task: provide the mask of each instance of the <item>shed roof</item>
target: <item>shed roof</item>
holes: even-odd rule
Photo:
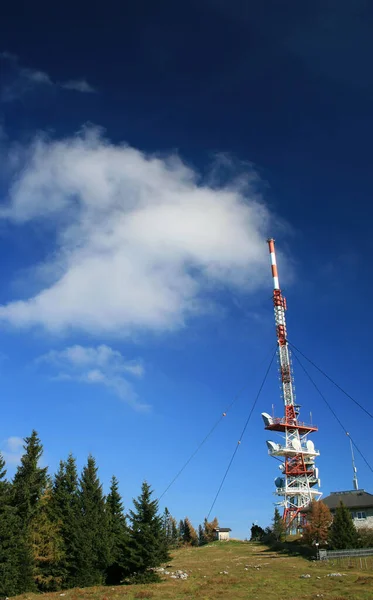
[[[214,531],[219,532],[230,532],[231,530],[231,528],[227,528],[220,527],[216,528],[215,527]]]
[[[368,493],[364,490],[351,490],[349,491],[331,492],[331,494],[322,500],[330,509],[334,509],[338,507],[341,501],[342,501],[345,506],[349,508],[366,508],[373,507],[373,494]]]

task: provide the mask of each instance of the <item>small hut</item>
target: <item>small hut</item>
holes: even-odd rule
[[[229,535],[232,529],[228,528],[219,527],[214,529],[215,539],[219,541],[225,541],[229,540]]]

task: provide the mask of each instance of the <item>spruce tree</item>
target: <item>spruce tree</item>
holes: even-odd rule
[[[153,492],[147,483],[143,482],[140,496],[133,500],[134,506],[134,510],[130,510],[129,515],[131,523],[130,541],[129,545],[130,549],[130,567],[133,574],[138,574],[144,579],[156,579],[151,569],[159,566],[170,558],[168,552],[163,529],[162,517],[158,513],[158,500],[152,500]]]
[[[77,525],[76,540],[77,548],[76,565],[77,569],[76,576],[76,586],[85,587],[99,585],[104,582],[110,561],[109,524],[102,487],[98,478],[95,459],[90,455],[82,472],[78,497],[79,515]]]
[[[166,543],[168,547],[171,547],[173,542],[172,533],[172,517],[167,507],[166,506],[163,515],[163,530],[165,538]]]
[[[286,529],[284,521],[277,507],[276,506],[274,513],[272,530],[274,539],[278,542],[283,541],[285,537]]]
[[[33,564],[31,550],[24,530],[21,526],[21,520],[13,503],[12,487],[5,479],[6,475],[5,462],[0,453],[0,597],[4,597],[13,596],[35,590],[33,574]]]
[[[206,544],[207,542],[205,535],[204,527],[200,524],[198,527],[198,540],[199,546],[202,546]]]
[[[179,536],[179,544],[183,544],[184,542],[185,528],[185,524],[183,519],[182,518],[179,522],[178,532]]]
[[[111,481],[110,491],[107,497],[106,504],[108,516],[109,538],[110,563],[107,569],[106,578],[106,583],[112,585],[119,584],[129,573],[129,532],[124,513],[122,499],[118,490],[118,481],[114,475]]]
[[[80,512],[78,498],[78,477],[75,458],[70,454],[67,461],[60,461],[59,468],[54,478],[50,503],[52,520],[59,525],[64,547],[64,558],[60,566],[61,571],[60,575],[62,579],[62,587],[66,588],[75,586],[77,582],[77,566],[78,550],[77,539],[78,525],[80,521]]]
[[[359,543],[358,540],[358,535],[349,510],[347,508],[341,501],[340,505],[336,508],[329,534],[329,543],[332,548],[337,550],[342,549],[350,549],[357,548]]]
[[[43,452],[43,448],[37,433],[34,429],[30,437],[25,438],[24,453],[21,459],[21,463],[18,467],[13,482],[13,492],[14,504],[20,517],[23,527],[27,527],[37,507],[37,505],[46,487],[48,479],[47,474],[47,468],[40,468],[39,462]]]
[[[61,535],[60,527],[60,523],[54,520],[51,508],[51,489],[47,488],[40,500],[38,507],[31,520],[29,527],[29,535],[32,546],[35,567],[34,576],[38,588],[40,592],[56,591],[60,589],[64,581],[64,560],[65,556],[63,539]]]
[[[179,544],[179,531],[177,523],[174,517],[172,517],[171,520],[171,546],[172,548],[176,548]]]

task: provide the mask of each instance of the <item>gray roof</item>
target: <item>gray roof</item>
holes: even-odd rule
[[[232,530],[229,528],[217,527],[219,528],[215,528],[214,531],[219,532],[229,532]]]
[[[345,506],[351,509],[356,508],[366,508],[373,507],[373,495],[361,489],[362,490],[356,490],[335,492],[331,492],[331,494],[322,500],[330,509],[334,509],[340,504],[341,500]]]

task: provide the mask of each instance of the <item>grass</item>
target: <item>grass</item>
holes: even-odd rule
[[[167,570],[172,571],[181,570],[189,575],[188,580],[172,579],[165,575],[163,583],[146,585],[90,588],[69,590],[63,593],[65,600],[195,600],[311,600],[319,598],[323,600],[373,600],[373,570],[362,570],[355,564],[348,565],[342,570],[331,564],[307,560],[300,557],[272,551],[263,545],[236,541],[228,542],[216,542],[200,548],[186,548],[175,551],[171,563]],[[60,600],[61,592],[44,595],[45,600]],[[37,600],[37,595],[26,594],[18,598],[24,600]],[[331,572],[342,572],[347,574],[341,577],[326,577]],[[300,574],[311,574],[310,578],[301,579]]]

